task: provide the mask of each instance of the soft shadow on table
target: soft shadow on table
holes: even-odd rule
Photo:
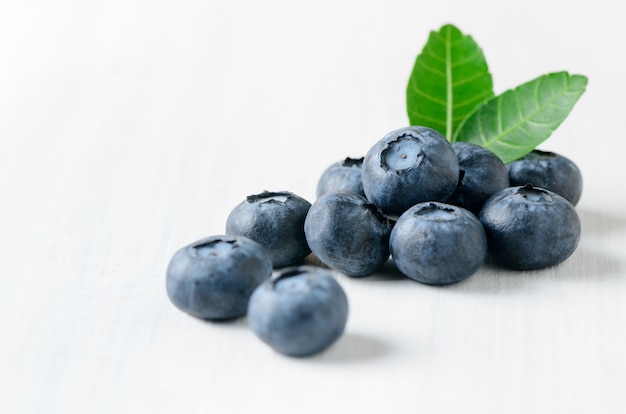
[[[448,287],[451,291],[495,293],[510,292],[531,288],[536,284],[542,284],[548,280],[559,283],[599,282],[622,277],[624,270],[624,262],[621,257],[594,247],[599,237],[609,237],[621,232],[626,232],[626,214],[621,215],[600,211],[580,209],[578,211],[582,226],[581,241],[573,255],[564,262],[556,266],[544,269],[531,271],[519,271],[504,269],[496,265],[488,259],[477,273],[465,281]]]
[[[198,319],[198,321],[205,324],[215,328],[216,329],[227,329],[232,330],[249,329],[247,319],[245,316],[236,318],[217,320],[208,320]]]
[[[376,273],[365,277],[365,280],[370,281],[376,282],[397,281],[406,281],[407,277],[402,274],[398,269],[393,262],[393,259],[390,258],[381,268],[376,271]]]
[[[391,350],[391,345],[381,339],[352,332],[345,332],[341,338],[327,350],[323,353],[313,358],[315,360],[320,362],[337,363],[360,363],[380,359],[388,355]]]
[[[544,269],[528,271],[518,271],[501,268],[489,260],[484,264],[478,272],[466,280],[456,284],[445,287],[451,291],[493,294],[499,294],[525,290],[536,285],[544,284],[548,280],[553,283],[587,282],[604,281],[610,278],[617,278],[622,277],[624,265],[620,259],[607,253],[579,247],[575,254],[564,262],[558,265]]]
[[[407,279],[397,268],[393,263],[393,261],[390,257],[381,268],[376,271],[376,273],[362,277],[363,280],[374,282],[396,281],[399,280],[404,281]],[[329,269],[331,269],[322,262],[312,253],[305,258],[302,264],[315,266]],[[356,280],[361,278],[352,278]]]

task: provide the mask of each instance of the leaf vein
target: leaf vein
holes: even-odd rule
[[[456,103],[455,107],[457,108],[465,106],[473,102],[477,101],[481,101],[488,97],[492,96],[492,92],[486,89],[483,93],[475,95],[471,98],[464,101],[458,102]]]
[[[440,56],[440,55],[433,50],[432,46],[425,48],[425,50],[429,56],[440,62],[445,64],[445,58]]]
[[[438,125],[445,126],[445,123],[437,119],[414,110],[413,110],[409,112],[416,117],[418,117],[427,121]]]
[[[452,132],[452,125],[453,107],[454,103],[452,90],[454,86],[452,74],[451,59],[451,43],[450,41],[451,29],[452,28],[448,27],[446,38],[447,38],[446,49],[446,98],[447,103],[446,114],[446,135],[447,139],[451,139]]]
[[[421,89],[419,87],[416,83],[411,84],[413,85],[412,90],[418,95],[427,99],[432,102],[445,107],[446,106],[446,102],[440,99],[435,98],[434,96],[430,95]]]
[[[416,62],[425,69],[430,72],[442,77],[444,77],[446,76],[445,72],[442,71],[429,65],[421,60],[417,60]]]
[[[457,82],[454,82],[452,86],[455,87],[461,86],[476,80],[484,76],[484,75],[489,72],[481,72],[465,78]]]
[[[455,67],[460,66],[472,61],[476,60],[476,57],[479,57],[480,53],[480,49],[477,48],[472,54],[462,59],[457,60],[457,61],[452,64],[452,67]]]
[[[481,111],[477,112],[477,119],[479,134],[482,144],[481,146],[485,147],[486,149],[487,145],[487,139],[482,126],[482,120]]]

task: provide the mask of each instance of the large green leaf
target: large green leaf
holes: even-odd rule
[[[476,144],[492,151],[505,163],[513,161],[529,153],[538,145],[547,139],[569,114],[574,105],[585,90],[587,83],[587,77],[580,75],[571,75],[566,72],[557,72],[541,76],[493,98],[477,108],[459,127],[453,141],[464,141]]]
[[[437,130],[451,140],[454,132],[463,119],[482,102],[493,96],[493,85],[491,76],[481,49],[469,35],[463,35],[454,25],[446,24],[438,32],[432,31],[427,42],[422,51],[417,57],[407,87],[406,94],[407,112],[411,125],[427,126]]]

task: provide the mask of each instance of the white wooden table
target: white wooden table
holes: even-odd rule
[[[0,196],[0,413],[294,413],[626,413],[626,223],[625,168],[626,63],[623,52],[626,15],[615,1],[600,0],[584,6],[564,1],[520,2],[516,5],[492,2],[344,1],[293,2],[287,1],[135,1],[88,2],[62,1],[2,2],[0,6]],[[244,318],[230,323],[206,323],[187,316],[171,305],[164,291],[165,266],[176,249],[203,236],[223,233],[227,213],[247,195],[266,190],[289,190],[313,201],[318,177],[327,166],[347,156],[359,156],[388,131],[407,124],[403,91],[414,60],[431,31],[450,21],[474,37],[484,49],[498,93],[550,71],[565,70],[589,76],[589,87],[569,117],[542,148],[562,153],[576,162],[584,173],[585,190],[579,208],[584,235],[575,254],[560,266],[536,272],[513,272],[485,267],[463,283],[443,288],[427,287],[399,276],[391,267],[363,280],[336,275],[349,296],[351,311],[345,335],[329,351],[307,360],[279,356],[255,338]]]

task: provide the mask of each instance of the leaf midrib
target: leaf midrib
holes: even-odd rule
[[[449,26],[446,31],[446,40],[445,44],[446,54],[446,95],[447,99],[446,116],[446,136],[449,141],[452,136],[452,120],[453,99],[452,88],[453,84],[452,77],[451,50],[451,29]]]

